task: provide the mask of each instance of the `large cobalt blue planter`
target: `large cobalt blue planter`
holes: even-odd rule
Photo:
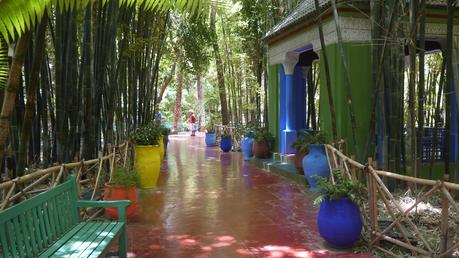
[[[205,140],[206,146],[209,147],[215,146],[216,142],[216,134],[214,133],[206,133]]]
[[[231,150],[232,146],[232,142],[231,137],[222,137],[220,145],[222,151],[225,152],[229,152]]]
[[[329,243],[334,247],[343,248],[351,248],[355,242],[359,240],[362,228],[361,214],[358,206],[349,199],[347,197],[335,200],[325,199],[320,205],[317,222],[320,235]]]
[[[244,160],[250,160],[250,159],[253,155],[252,149],[253,145],[254,138],[246,137],[241,140],[241,148],[243,152],[244,156]]]
[[[314,191],[317,184],[317,176],[325,177],[329,177],[329,167],[327,158],[325,152],[325,146],[322,144],[308,144],[309,153],[303,158],[303,166],[304,174],[307,180],[310,187],[310,191]]]

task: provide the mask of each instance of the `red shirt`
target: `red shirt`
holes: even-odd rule
[[[191,124],[192,123],[196,123],[196,118],[193,113],[190,117]]]

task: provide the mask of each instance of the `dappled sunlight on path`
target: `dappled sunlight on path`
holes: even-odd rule
[[[188,135],[176,135],[170,137],[170,144],[157,189],[139,191],[139,212],[137,221],[129,223],[128,249],[130,257],[314,257],[370,257],[343,252],[330,252],[326,250],[316,228],[316,210],[312,205],[311,195],[307,190],[285,179],[258,169],[244,161],[241,153],[222,153],[217,147],[205,148],[203,134],[192,138]]]

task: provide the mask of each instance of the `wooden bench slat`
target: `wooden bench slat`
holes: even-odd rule
[[[103,253],[107,246],[111,244],[111,243],[118,235],[118,234],[122,233],[122,230],[124,230],[125,224],[126,223],[117,223],[117,225],[112,229],[113,235],[108,235],[101,241],[100,242],[97,247],[92,253],[87,256],[81,256],[84,257],[99,257],[99,255]],[[124,254],[120,254],[121,257]]]
[[[42,222],[41,224],[38,218],[37,207],[35,207],[31,209],[31,215],[33,220],[33,224],[35,228],[36,237],[37,241],[37,246],[38,250],[42,250],[43,250],[44,246],[45,239],[43,238],[44,234],[41,232],[44,232],[44,226]],[[40,251],[38,251],[39,254]]]
[[[84,244],[80,246],[79,250],[71,255],[70,258],[81,257],[86,257],[90,254],[98,247],[102,240],[106,238],[106,237],[110,237],[113,238],[117,233],[114,229],[119,223],[117,222],[111,222],[102,230],[98,230],[97,234],[92,234],[92,236],[86,240]]]
[[[89,227],[90,227],[89,223],[85,222],[81,222],[74,227],[67,233],[61,238],[47,249],[45,252],[41,253],[39,257],[49,257],[54,253],[80,230],[85,230]]]
[[[25,216],[27,224],[27,227],[29,231],[30,235],[30,241],[32,249],[32,252],[33,256],[37,256],[35,255],[39,253],[38,249],[37,232],[37,228],[35,225],[39,226],[36,224],[34,219],[33,210],[27,210],[29,211],[25,211]]]
[[[24,250],[24,246],[22,233],[21,233],[19,224],[18,217],[15,217],[13,220],[13,225],[15,233],[16,241],[17,245],[17,249],[20,257],[25,257]]]
[[[50,243],[49,237],[47,233],[49,229],[47,228],[50,227],[46,225],[47,221],[45,218],[45,213],[41,205],[36,207],[35,207],[39,222],[40,228],[42,247],[49,245]]]
[[[9,244],[10,248],[11,256],[14,257],[18,257],[17,245],[16,244],[14,234],[13,222],[12,221],[8,221],[7,223],[6,221],[7,232],[8,238],[10,245]]]
[[[47,203],[43,203],[42,205],[43,213],[43,218],[46,230],[46,234],[47,240],[48,245],[53,242],[54,238],[54,234],[55,234],[52,226],[51,225],[52,219],[51,221],[48,209],[48,205]]]
[[[24,244],[26,256],[29,257],[31,257],[32,253],[32,249],[30,239],[31,241],[31,233],[27,228],[29,227],[26,227],[27,223],[27,221],[24,216],[24,213],[20,214],[20,215],[18,219],[21,226],[21,228],[20,228]]]
[[[5,225],[0,225],[0,242],[2,246],[2,249],[3,257],[10,257],[7,242],[7,238],[5,233],[7,230]]]
[[[91,237],[98,234],[98,232],[103,232],[110,224],[110,222],[92,222],[93,226],[90,230],[86,231],[80,231],[61,248],[63,250],[67,250],[72,249],[70,251],[66,251],[65,256],[69,255],[69,256],[83,249],[84,251],[84,247],[87,242],[90,241]],[[58,253],[56,253],[58,256],[53,256],[55,257],[59,257],[59,251]]]

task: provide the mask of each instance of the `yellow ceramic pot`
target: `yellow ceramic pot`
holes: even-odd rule
[[[155,188],[159,177],[161,162],[160,152],[161,148],[160,146],[146,145],[140,145],[136,147],[136,151],[135,168],[138,174],[139,178],[139,188]]]
[[[164,145],[163,136],[161,136],[159,141],[160,151],[161,162],[163,161],[165,156],[165,152]]]

